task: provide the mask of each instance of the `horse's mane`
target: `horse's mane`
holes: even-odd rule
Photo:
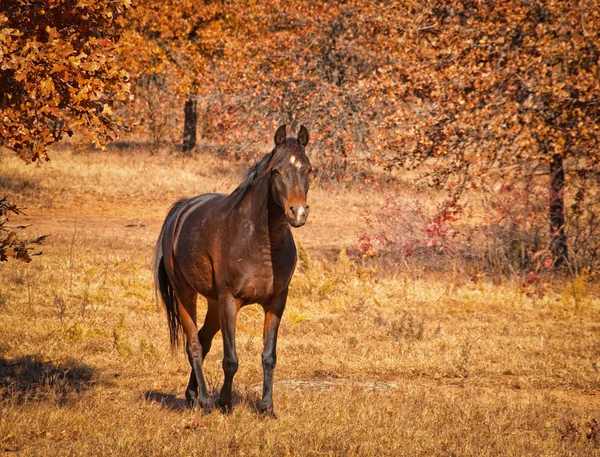
[[[270,163],[276,150],[274,150],[264,156],[257,162],[249,168],[243,180],[230,195],[229,198],[231,201],[231,209],[235,208],[243,199],[245,197],[253,183],[269,169]]]

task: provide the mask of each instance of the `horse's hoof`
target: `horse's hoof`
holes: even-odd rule
[[[189,407],[193,409],[199,406],[198,397],[196,392],[190,390],[186,390],[185,395],[185,397]]]
[[[261,402],[259,402],[257,407],[258,411],[262,416],[274,419],[277,419],[277,416],[275,412],[272,404],[265,404]]]
[[[199,407],[201,408],[204,414],[207,414],[211,412],[213,408],[213,404],[209,398],[208,398],[204,400],[199,398],[198,403]]]
[[[218,403],[220,409],[222,413],[226,414],[230,414],[232,410],[232,407],[231,402],[222,402],[220,399]]]
[[[278,419],[278,417],[276,413],[274,412],[273,408],[269,408],[271,409],[264,410],[260,410],[260,412],[261,416],[272,419]]]

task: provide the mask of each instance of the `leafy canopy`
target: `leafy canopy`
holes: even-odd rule
[[[112,137],[119,122],[112,113],[119,102],[127,99],[129,88],[127,73],[117,65],[115,58],[120,19],[132,0],[3,0],[0,5],[0,86],[3,90],[0,94],[0,144],[14,150],[26,162],[48,160],[47,147],[61,139],[64,133],[71,135],[73,127],[81,128],[86,138],[101,147]]]

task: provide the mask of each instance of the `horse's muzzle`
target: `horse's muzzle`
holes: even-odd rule
[[[294,227],[299,227],[305,224],[307,218],[309,213],[309,205],[294,205],[289,207],[286,213],[289,223]]]

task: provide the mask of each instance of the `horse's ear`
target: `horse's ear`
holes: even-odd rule
[[[275,145],[277,146],[284,142],[286,140],[287,136],[286,129],[286,125],[284,124],[277,129],[275,136]]]
[[[302,124],[301,126],[298,135],[298,141],[305,147],[308,143],[309,139],[309,135],[307,130]]]

